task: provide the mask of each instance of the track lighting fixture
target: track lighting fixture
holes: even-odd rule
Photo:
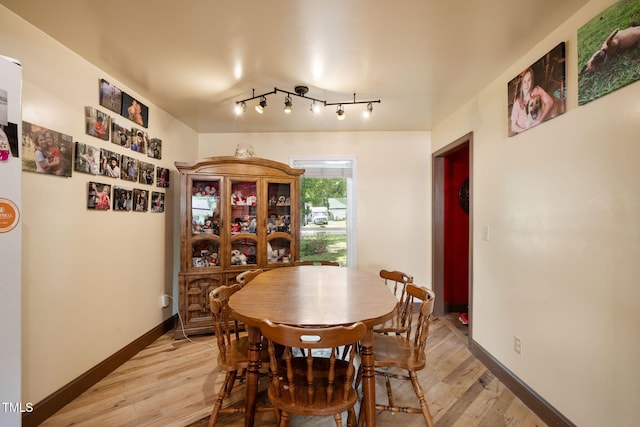
[[[292,111],[292,103],[291,99],[289,95],[287,95],[285,99],[285,103],[284,112],[288,114],[290,114]]]
[[[256,111],[261,114],[264,112],[264,108],[265,108],[267,104],[265,96],[261,96],[259,104],[256,105],[255,108]]]
[[[361,101],[357,101],[355,92],[353,95],[353,101],[347,101],[330,103],[325,100],[321,100],[316,98],[310,97],[306,95],[309,90],[307,86],[296,86],[293,92],[286,91],[275,87],[273,91],[264,93],[259,95],[255,95],[255,88],[251,97],[236,102],[235,109],[236,114],[240,115],[246,111],[246,102],[259,98],[259,103],[254,107],[258,113],[262,114],[267,104],[266,97],[279,92],[286,94],[285,101],[284,112],[288,114],[292,112],[292,100],[291,96],[295,96],[313,101],[311,102],[310,111],[316,113],[320,111],[320,105],[325,107],[334,105],[338,106],[336,113],[338,120],[345,120],[346,114],[343,105],[362,104],[367,104],[366,109],[363,114],[366,118],[370,117],[373,110],[373,103],[380,103],[380,100]]]

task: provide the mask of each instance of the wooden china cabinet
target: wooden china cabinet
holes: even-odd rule
[[[292,265],[299,255],[300,227],[300,176],[304,173],[304,169],[294,169],[285,164],[265,159],[251,157],[245,158],[227,156],[200,159],[193,162],[175,162],[180,174],[181,198],[181,213],[179,295],[178,309],[184,326],[184,334],[191,335],[213,332],[208,297],[209,292],[217,286],[234,283],[237,275],[245,270],[258,268],[269,269]],[[175,338],[184,338],[182,327],[176,329]]]

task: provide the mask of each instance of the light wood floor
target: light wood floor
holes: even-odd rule
[[[209,415],[215,397],[224,376],[216,367],[217,350],[214,336],[192,338],[193,342],[173,339],[173,333],[167,333],[43,423],[42,426],[105,426],[112,427],[137,426],[196,426],[207,425],[199,421]],[[546,425],[486,369],[467,349],[467,337],[444,318],[437,318],[432,323],[430,331],[427,368],[418,374],[437,427],[501,426],[522,427]],[[402,427],[421,426],[425,424],[422,415],[378,413],[378,426],[404,425]],[[402,381],[394,385],[396,401],[414,403],[415,396],[408,381]],[[333,425],[332,419],[304,418],[292,419],[291,426],[318,426]],[[242,415],[222,415],[217,425],[232,426],[244,426]],[[275,416],[270,412],[256,414],[256,426],[275,426]],[[380,381],[377,385],[377,400],[383,404],[386,399],[384,384]],[[240,385],[231,396],[231,401],[242,399],[244,387]]]

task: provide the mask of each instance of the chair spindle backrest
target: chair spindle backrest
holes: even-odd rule
[[[429,332],[429,327],[434,305],[435,294],[432,290],[409,283],[406,287],[407,299],[406,297],[404,310],[408,313],[405,332],[404,336],[407,341],[413,341],[414,356],[416,360],[424,356],[426,348],[426,343]],[[413,307],[416,300],[421,301],[416,319],[413,315]]]
[[[239,339],[239,329],[237,323],[230,314],[230,310],[228,306],[228,300],[234,293],[242,288],[238,283],[230,286],[220,286],[211,291],[209,295],[210,303],[210,310],[212,314],[213,324],[218,346],[220,359],[223,363],[227,363],[226,354],[227,346],[231,345],[232,338]]]
[[[351,390],[355,373],[354,361],[355,351],[351,351],[339,357],[339,347],[348,346],[353,349],[355,344],[363,338],[366,332],[366,327],[361,321],[350,325],[324,328],[306,328],[275,324],[266,320],[261,328],[262,333],[268,341],[268,350],[270,357],[270,366],[272,370],[272,381],[278,394],[283,390],[288,390],[291,401],[299,400],[301,393],[296,391],[298,386],[306,387],[306,404],[313,405],[319,385],[325,388],[318,394],[325,395],[327,405],[332,401],[335,393],[340,393],[340,399],[346,400]],[[286,368],[286,375],[278,374],[279,367],[275,345],[279,344],[285,347],[283,355]],[[313,349],[330,349],[330,357],[315,357],[311,354]],[[335,383],[342,384],[342,390],[334,390]],[[294,349],[302,349],[302,356],[297,356]],[[337,375],[345,376],[337,382]],[[317,376],[319,370],[323,372],[321,376]],[[286,376],[286,386],[279,384],[285,381]],[[300,380],[302,376],[306,377],[304,382]],[[304,365],[304,376],[301,372]]]
[[[384,279],[385,284],[399,301],[399,309],[396,314],[397,318],[397,326],[404,326],[406,322],[409,313],[405,310],[406,304],[406,285],[413,282],[413,276],[412,276],[400,271],[390,271],[382,269],[379,273],[380,277]]]

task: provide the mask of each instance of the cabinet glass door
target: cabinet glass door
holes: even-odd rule
[[[230,224],[229,231],[231,235],[231,244],[230,265],[233,266],[252,265],[257,264],[257,254],[258,212],[258,202],[257,181],[249,181],[231,180],[230,207]]]
[[[257,183],[254,181],[250,182],[244,181],[232,181],[231,186],[231,222],[230,229],[231,235],[236,235],[242,233],[257,234],[257,209],[258,205],[257,200]]]
[[[215,267],[219,265],[220,253],[220,227],[221,223],[220,188],[220,180],[193,180],[191,187],[191,201],[190,205],[191,215],[191,252],[192,268]]]
[[[269,264],[280,263],[291,263],[291,236],[292,232],[291,227],[291,191],[292,185],[288,182],[268,182],[267,186],[268,208],[268,214],[266,227],[267,237],[267,259]]]

